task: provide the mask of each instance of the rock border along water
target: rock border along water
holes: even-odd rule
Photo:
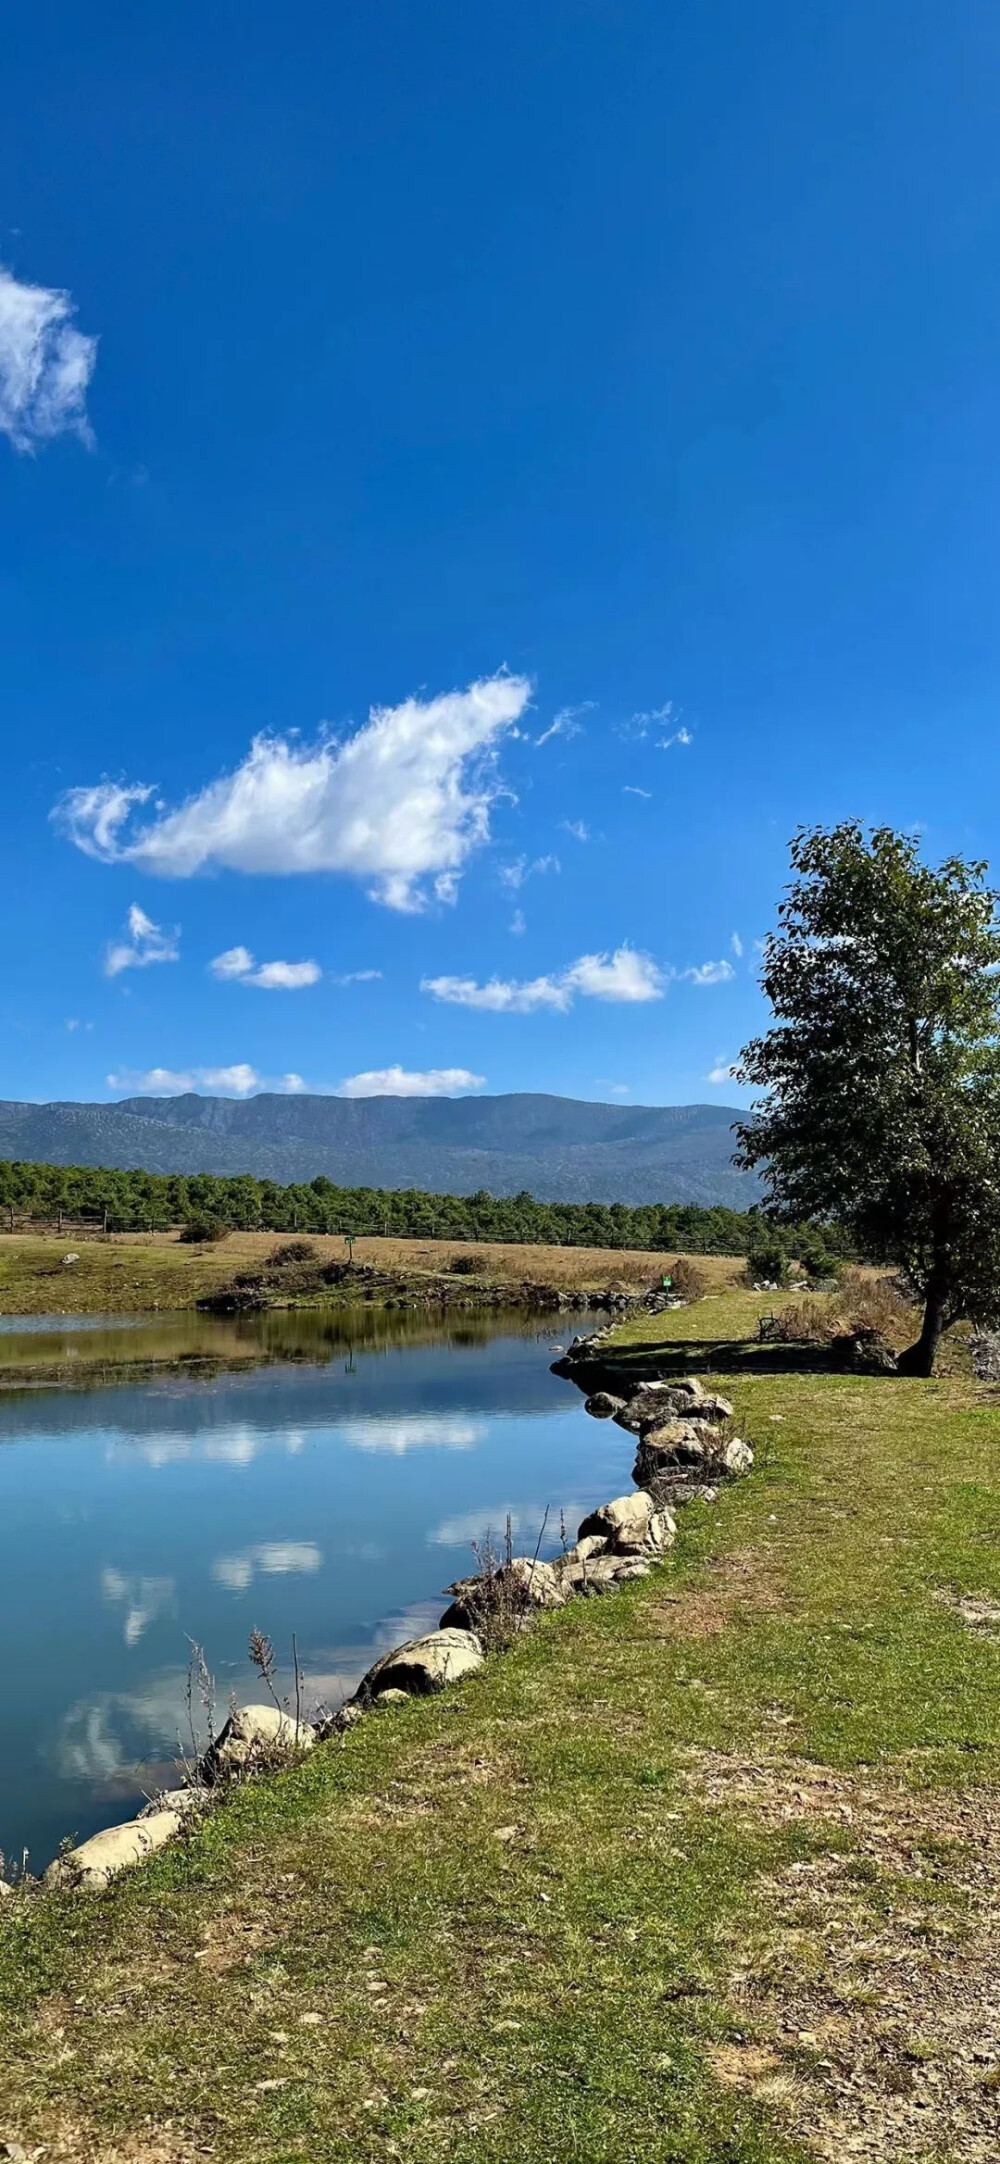
[[[185,1786],[157,1797],[134,1819],[105,1830],[60,1855],[44,1873],[44,1886],[99,1891],[169,1842],[233,1780],[273,1771],[332,1736],[343,1735],[369,1712],[443,1690],[483,1666],[488,1650],[499,1650],[545,1610],[562,1607],[572,1599],[604,1596],[663,1565],[677,1536],[676,1508],[696,1496],[714,1502],[720,1482],[749,1472],[755,1456],[749,1443],[732,1433],[733,1407],[694,1377],[638,1380],[617,1388],[592,1388],[594,1380],[618,1381],[598,1360],[609,1329],[576,1340],[552,1369],[590,1390],[585,1409],[594,1417],[609,1418],[637,1439],[632,1491],[602,1504],[582,1520],[576,1543],[556,1559],[510,1556],[492,1572],[455,1583],[439,1628],[394,1649],[372,1664],[351,1699],[324,1723],[307,1723],[265,1704],[236,1708]]]

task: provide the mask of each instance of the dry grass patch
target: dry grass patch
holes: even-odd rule
[[[862,2158],[897,2163],[995,2164],[1000,2138],[1000,1790],[916,1794],[900,1782],[854,1778],[794,1758],[753,1761],[700,1752],[688,1778],[707,1803],[776,1828],[814,1822],[817,1851],[764,1877],[755,1891],[755,1912],[729,1979],[730,2002],[744,2037],[711,2053],[718,2077],[770,2103],[791,2131],[823,2159]]]

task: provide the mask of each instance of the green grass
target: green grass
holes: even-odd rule
[[[747,2033],[732,1976],[773,1962],[773,1884],[792,1865],[854,1852],[858,1833],[833,1812],[750,1812],[705,1774],[750,1764],[792,1784],[804,1760],[933,1811],[957,1788],[989,1790],[1000,1772],[997,1648],[962,1625],[941,1590],[1000,1599],[1000,1415],[991,1394],[960,1378],[931,1383],[772,1372],[725,1378],[759,1458],[754,1474],[710,1507],[690,1506],[672,1562],[651,1580],[546,1618],[534,1634],[450,1697],[375,1716],[280,1780],[239,1792],[193,1839],[101,1898],[8,1903],[0,1917],[0,2137],[47,2144],[46,2160],[242,2160],[242,2164],[307,2164],[397,2157],[432,2164],[793,2164],[813,2153],[782,2104],[718,2079],[715,2054]],[[948,1878],[955,1842],[942,1836],[940,1866],[917,1877],[860,1859],[850,1869],[860,1940],[903,1906],[929,1931],[962,1929],[961,1874]],[[663,1347],[734,1340],[762,1303],[730,1294],[656,1321]],[[648,1320],[621,1333],[623,1360],[658,1357]],[[807,1976],[824,1951],[801,1931],[781,1956]],[[796,2079],[808,2086],[816,2053],[794,2045]],[[631,1439],[622,1435],[622,1489],[627,1488]]]

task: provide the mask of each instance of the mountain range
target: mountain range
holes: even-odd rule
[[[715,1105],[627,1106],[524,1093],[472,1099],[336,1098],[327,1096],[263,1094],[241,1101],[189,1094],[171,1098],[132,1098],[113,1104],[0,1102],[0,1158],[171,1173],[247,1173],[281,1183],[304,1182],[323,1174],[340,1185],[422,1189],[464,1195],[484,1188],[499,1197],[527,1190],[540,1200],[721,1204],[744,1210],[759,1197],[758,1180],[732,1166],[734,1108]]]

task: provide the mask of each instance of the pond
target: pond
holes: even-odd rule
[[[265,1695],[246,1655],[251,1628],[269,1635],[280,1659],[279,1692],[288,1692],[294,1632],[307,1702],[337,1705],[382,1650],[438,1623],[447,1582],[475,1567],[470,1544],[490,1527],[500,1543],[509,1511],[518,1550],[557,1550],[562,1511],[572,1540],[583,1509],[629,1486],[629,1440],[611,1424],[589,1420],[576,1389],[548,1372],[554,1346],[573,1329],[558,1318],[475,1316],[434,1324],[425,1315],[354,1313],[262,1316],[233,1323],[204,1317],[54,1318],[7,1324],[0,1338],[0,1367],[23,1380],[0,1397],[0,1850],[40,1871],[67,1835],[79,1839],[139,1809],[144,1796],[169,1782],[178,1751],[192,1752],[186,1702],[191,1643],[202,1646],[220,1704]],[[221,1364],[217,1374],[146,1365],[192,1358]],[[32,1372],[71,1377],[74,1387],[26,1386]]]

